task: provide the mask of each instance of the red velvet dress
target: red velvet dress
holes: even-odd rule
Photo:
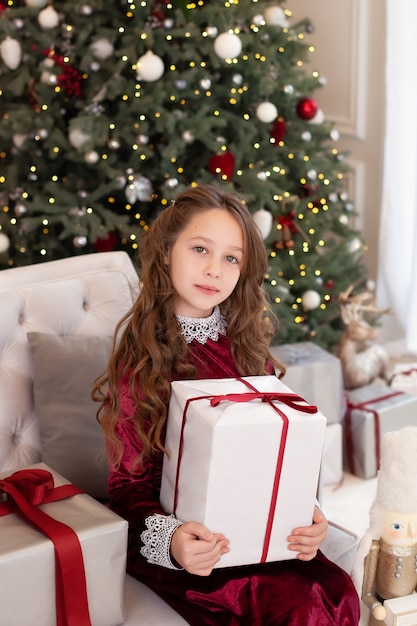
[[[293,560],[256,565],[215,569],[208,577],[192,575],[184,570],[174,570],[150,563],[139,553],[142,546],[140,535],[145,528],[144,519],[155,513],[165,514],[159,503],[159,495],[163,455],[157,455],[140,468],[130,471],[131,465],[141,448],[141,443],[128,417],[134,413],[134,404],[126,384],[121,384],[122,415],[117,426],[125,447],[122,463],[118,469],[111,471],[109,482],[111,508],[129,521],[128,573],[145,583],[164,599],[192,626],[357,626],[359,619],[359,600],[349,576],[319,552],[316,558],[308,562]],[[189,343],[190,361],[197,366],[197,378],[223,378],[238,374],[233,363],[227,339],[224,335],[216,341],[209,340],[203,345],[195,341]]]

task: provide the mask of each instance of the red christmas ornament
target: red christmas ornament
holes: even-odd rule
[[[64,61],[64,57],[54,53],[51,49],[47,49],[41,52],[45,56],[54,60],[55,64],[59,66],[63,70],[61,74],[58,75],[57,80],[58,84],[67,95],[71,96],[75,96],[80,98],[84,98],[84,95],[82,87],[82,81],[83,79],[81,73]]]
[[[9,7],[8,6],[6,2],[0,1],[0,14],[5,10]]]
[[[306,120],[310,120],[316,116],[318,109],[318,105],[316,101],[310,98],[302,98],[298,103],[296,108],[297,114],[300,118]]]
[[[283,141],[286,133],[286,124],[283,118],[279,117],[274,123],[271,130],[270,137],[275,140],[275,146],[281,141]]]
[[[94,244],[94,247],[97,252],[102,252],[113,251],[116,247],[118,240],[118,238],[114,231],[110,231],[107,235],[107,237],[97,238]]]
[[[230,179],[234,172],[235,166],[235,158],[232,152],[226,151],[227,152],[218,153],[214,155],[209,159],[208,166],[209,171],[213,173]]]

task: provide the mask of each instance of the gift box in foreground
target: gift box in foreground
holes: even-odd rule
[[[344,462],[347,470],[361,478],[370,478],[375,477],[379,468],[381,443],[383,435],[387,432],[396,430],[417,424],[417,396],[396,390],[387,385],[378,383],[373,383],[347,392],[348,403],[344,423]]]
[[[57,578],[61,570],[56,560],[63,564],[63,586],[67,586],[64,576],[70,570],[67,558],[73,559],[75,551],[66,549],[71,543],[66,535],[61,536],[55,529],[55,519],[74,530],[80,544],[85,577],[89,618],[92,626],[118,626],[124,622],[124,594],[127,536],[127,522],[86,494],[82,494],[47,503],[34,508],[47,514],[52,521],[47,520],[61,549],[58,558],[52,541],[46,536],[15,513],[7,513],[9,505],[4,498],[0,499],[0,569],[1,591],[1,623],[10,626],[54,626],[59,623],[69,626],[83,626],[88,623],[81,606],[82,598],[78,596],[68,609],[68,589],[64,589],[65,597],[61,605],[67,621],[58,622],[57,611],[60,601],[57,595]],[[44,501],[54,497],[60,487],[69,482],[44,464],[36,464],[29,469],[45,471],[52,474],[54,488],[44,490],[44,484],[33,484],[33,488],[24,487],[26,501],[29,492],[38,500]],[[0,487],[2,491],[16,487],[3,484],[12,477],[11,472],[0,474]],[[84,575],[80,572],[69,581],[73,585],[80,585]]]
[[[222,557],[217,567],[221,567],[295,558],[296,554],[288,549],[287,539],[294,527],[311,525],[318,480],[326,421],[315,407],[311,407],[274,376],[260,376],[241,379],[173,381],[167,428],[166,445],[169,455],[164,458],[161,492],[161,504],[168,513],[173,513],[183,521],[197,521],[203,523],[213,532],[222,532],[230,541],[230,552]],[[272,401],[271,392],[277,399]]]

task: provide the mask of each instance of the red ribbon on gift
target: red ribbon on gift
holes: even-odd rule
[[[1,504],[1,515],[15,513],[30,525],[45,535],[53,542],[55,551],[57,626],[91,626],[89,611],[84,567],[82,551],[78,537],[74,530],[65,524],[51,517],[39,508],[38,505],[83,493],[78,487],[70,484],[54,488],[53,478],[51,473],[45,470],[37,469],[28,469],[18,471],[6,478],[0,480],[0,493],[7,494],[7,501]]]
[[[265,532],[262,552],[260,562],[262,563],[266,562],[272,530],[282,470],[289,424],[288,418],[285,414],[274,402],[280,402],[290,407],[309,414],[317,413],[317,407],[308,405],[303,398],[294,393],[266,392],[260,392],[246,380],[239,378],[237,379],[253,391],[245,393],[237,393],[215,396],[202,396],[191,398],[186,401],[183,413],[180,436],[178,459],[175,484],[173,513],[176,514],[176,510],[178,502],[179,479],[181,462],[184,442],[184,432],[188,408],[191,402],[202,400],[210,400],[211,406],[216,407],[221,401],[240,402],[247,402],[256,399],[266,402],[279,414],[283,422],[282,433],[278,450],[277,459],[269,510]]]
[[[360,410],[365,410],[373,415],[374,427],[375,451],[376,466],[377,472],[380,468],[381,452],[381,441],[379,415],[375,409],[369,407],[369,405],[378,403],[402,394],[404,392],[398,391],[388,394],[356,404],[347,399],[347,407],[345,417],[345,426],[346,446],[347,458],[349,470],[352,474],[355,474],[354,451],[354,446],[352,428],[352,411],[357,409]]]
[[[410,368],[410,369],[403,371],[399,371],[393,374],[387,383],[391,386],[394,379],[399,376],[401,375],[408,376],[412,375],[415,372],[417,372],[417,368]]]

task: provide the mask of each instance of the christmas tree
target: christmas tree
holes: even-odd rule
[[[183,187],[208,181],[240,192],[248,203],[263,234],[271,265],[264,282],[281,322],[279,341],[313,340],[327,348],[336,345],[342,327],[336,297],[352,283],[361,287],[365,278],[361,237],[352,227],[353,205],[344,188],[346,160],[337,148],[338,132],[325,118],[319,104],[319,89],[326,83],[317,71],[306,71],[311,51],[304,37],[314,29],[309,19],[293,24],[290,9],[277,2],[254,0],[200,0],[194,3],[183,0],[78,0],[50,2],[46,0],[0,0],[0,267],[10,267],[102,250],[124,249],[134,258],[141,233]]]

